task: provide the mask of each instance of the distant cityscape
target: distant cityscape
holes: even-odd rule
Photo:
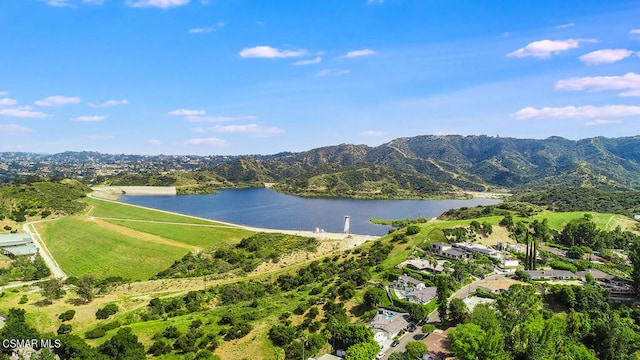
[[[215,165],[242,157],[265,158],[276,156],[283,156],[284,154],[270,156],[258,155],[210,155],[206,156],[186,155],[140,155],[106,154],[95,152],[68,152],[53,154],[19,153],[0,153],[0,182],[7,182],[18,176],[29,176],[85,179],[91,180],[104,176],[110,176],[122,173],[156,173],[201,170]]]

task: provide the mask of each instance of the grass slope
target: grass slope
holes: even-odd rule
[[[70,276],[80,276],[84,274],[92,274],[99,278],[118,276],[135,280],[147,279],[171,265],[173,261],[184,255],[188,250],[175,246],[163,244],[129,236],[81,218],[65,218],[58,221],[40,224],[39,229],[47,246],[64,271]]]
[[[187,253],[197,248],[201,249],[236,243],[244,237],[251,236],[253,232],[228,227],[215,222],[122,204],[89,198],[85,200],[92,207],[86,216],[70,217],[51,222],[37,224],[47,246],[64,271],[71,276],[79,276],[85,274],[92,274],[98,278],[117,276],[134,280],[148,279],[168,267]],[[103,217],[113,219],[129,219],[129,221],[100,219]],[[152,221],[143,222],[130,220]]]

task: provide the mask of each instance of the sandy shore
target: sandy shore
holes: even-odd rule
[[[99,186],[91,188],[95,192],[91,194],[95,198],[111,200],[117,200],[121,198],[121,196],[125,194],[130,195],[176,195],[177,193],[176,187],[148,186]]]

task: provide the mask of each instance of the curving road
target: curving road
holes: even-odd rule
[[[23,228],[26,233],[29,234],[38,252],[45,262],[49,268],[53,276],[60,279],[65,280],[67,277],[66,273],[60,268],[57,262],[56,262],[44,243],[41,236],[33,224],[49,221],[54,221],[57,219],[53,219],[49,220],[44,220],[28,222],[23,224]]]

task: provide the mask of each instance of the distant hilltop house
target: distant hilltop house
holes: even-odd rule
[[[37,249],[30,235],[23,233],[17,233],[15,234],[0,234],[0,251],[6,255],[13,258],[17,256],[28,256],[32,260],[34,259],[37,253]]]
[[[632,296],[636,293],[629,282],[623,279],[618,278],[610,274],[608,274],[596,269],[589,269],[584,271],[580,271],[576,274],[582,281],[586,281],[587,274],[590,274],[596,283],[597,284],[605,289],[609,297],[627,297]]]
[[[398,278],[393,286],[396,289],[402,292],[402,297],[411,302],[425,304],[436,298],[436,287],[428,287],[422,282],[410,276],[403,275]]]
[[[395,285],[394,285],[396,289],[405,290],[417,290],[425,288],[425,284],[421,281],[414,278],[410,276],[404,275],[400,275],[396,281]]]
[[[445,260],[441,260],[433,261],[422,259],[411,259],[403,262],[398,265],[401,267],[405,266],[415,270],[429,273],[434,274],[439,274],[444,272],[444,266]]]
[[[455,249],[451,244],[440,242],[435,242],[431,244],[430,249],[435,254],[454,259],[467,259],[471,257],[471,254],[463,250]]]
[[[563,280],[575,280],[579,277],[570,271],[566,270],[525,270],[524,272],[528,274],[531,280],[550,280],[554,281]]]

